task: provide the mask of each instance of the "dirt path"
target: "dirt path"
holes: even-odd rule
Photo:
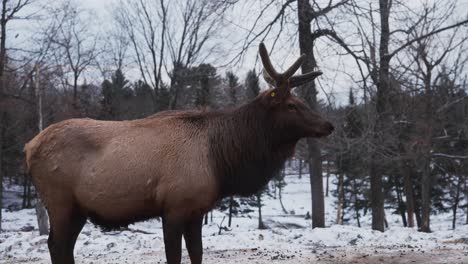
[[[372,250],[353,247],[346,248],[324,248],[307,252],[303,250],[277,250],[255,249],[223,250],[206,250],[204,256],[204,264],[241,264],[245,263],[266,264],[307,264],[311,263],[324,264],[356,263],[363,264],[372,264],[379,263],[392,264],[421,263],[428,264],[437,263],[464,264],[468,263],[468,249],[459,251],[451,249],[432,250],[431,252],[425,252],[421,250],[413,249],[380,249]],[[77,256],[77,263],[95,264],[102,263],[129,263],[127,264],[165,263],[164,253],[160,251],[145,254],[133,255],[122,255],[117,252],[103,253],[102,255],[82,256]],[[16,257],[13,259],[7,259],[5,263],[13,264],[22,263],[28,263],[41,264],[49,263],[49,260],[39,259],[33,259],[26,257]],[[182,263],[190,263],[188,256],[184,254]]]

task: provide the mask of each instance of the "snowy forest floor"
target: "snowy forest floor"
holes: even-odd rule
[[[335,225],[336,217],[336,198],[331,195],[325,199],[327,228],[311,229],[311,222],[304,217],[310,209],[310,186],[308,177],[286,176],[287,184],[283,191],[283,204],[289,213],[285,214],[281,208],[279,200],[267,195],[264,196],[262,211],[265,223],[270,229],[257,230],[258,220],[256,210],[233,218],[231,231],[222,230],[220,235],[218,225],[227,226],[227,219],[222,220],[226,213],[214,210],[213,221],[203,227],[204,262],[209,264],[272,263],[468,263],[468,225],[463,225],[465,217],[464,212],[460,210],[456,230],[451,229],[451,213],[443,213],[431,216],[432,233],[422,233],[413,228],[403,228],[400,215],[391,214],[391,210],[386,210],[389,227],[384,233],[370,230],[370,214],[361,217],[362,228],[355,226],[355,221],[351,219],[347,225]],[[78,239],[75,251],[76,263],[165,263],[161,222],[155,219],[130,225],[128,230],[121,231],[103,232],[90,223],[86,224]],[[47,245],[47,237],[38,235],[35,212],[31,209],[16,211],[3,211],[3,231],[0,235],[0,263],[50,263]],[[183,263],[191,263],[184,248]],[[330,189],[336,189],[335,185],[331,184]]]

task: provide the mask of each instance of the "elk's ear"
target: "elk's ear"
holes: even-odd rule
[[[275,80],[269,75],[266,69],[263,69],[263,75],[264,79],[267,83],[273,87],[277,88],[276,87],[276,85],[277,85]]]

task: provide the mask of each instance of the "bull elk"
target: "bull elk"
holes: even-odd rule
[[[162,217],[163,232],[167,262],[171,264],[181,263],[181,239],[184,235],[191,263],[202,263],[202,218],[221,198],[233,195],[252,195],[267,183],[293,153],[298,140],[305,137],[324,137],[332,132],[333,126],[291,93],[291,89],[312,80],[322,73],[316,71],[293,76],[304,60],[304,54],[284,73],[278,73],[271,64],[266,48],[262,43],[259,50],[264,69],[264,77],[273,87],[257,96],[253,101],[233,110],[218,112],[178,111],[164,111],[143,119],[128,121],[100,121],[89,119],[70,119],[50,126],[25,145],[27,167],[50,218],[50,231],[48,243],[52,264],[74,263],[73,251],[76,240],[87,219],[106,229],[118,228],[139,221],[155,217]]]

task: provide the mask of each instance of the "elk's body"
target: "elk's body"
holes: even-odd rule
[[[282,87],[281,76],[276,76],[278,88],[266,91],[257,97],[254,101],[232,111],[218,112],[166,111],[144,119],[129,121],[98,121],[90,119],[71,119],[50,126],[28,143],[25,148],[27,165],[37,189],[49,213],[51,228],[48,244],[53,263],[73,263],[73,250],[76,239],[87,218],[107,229],[127,225],[136,221],[161,216],[163,220],[164,239],[168,263],[180,263],[181,245],[181,236],[184,236],[192,263],[201,263],[202,250],[201,237],[201,226],[203,215],[221,198],[232,194],[251,195],[264,186],[289,156],[293,154],[296,143],[301,137],[329,135],[333,127],[301,102]],[[270,64],[263,55],[265,69]],[[269,75],[274,79],[276,72],[270,71]]]

